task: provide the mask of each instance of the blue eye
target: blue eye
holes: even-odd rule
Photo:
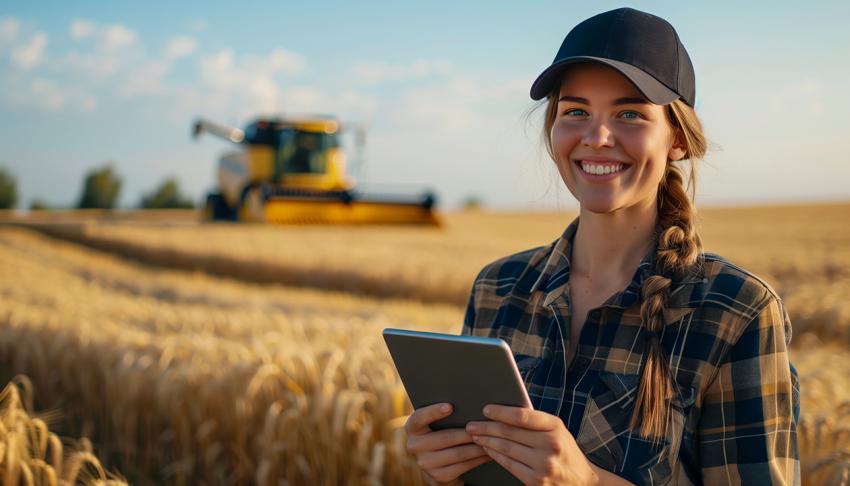
[[[635,111],[625,111],[620,114],[625,118],[630,120],[634,120],[638,119],[642,117],[641,114]],[[626,116],[628,115],[635,115],[633,116]]]
[[[563,113],[566,116],[583,116],[581,115],[577,115],[576,112],[579,112],[583,114],[587,114],[586,113],[583,109],[574,108],[568,110]]]

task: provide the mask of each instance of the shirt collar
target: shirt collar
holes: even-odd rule
[[[553,284],[557,286],[558,280],[562,280],[561,284],[565,283],[567,279],[561,278],[569,275],[571,248],[573,239],[578,226],[578,218],[575,218],[567,227],[563,233],[551,246],[551,250],[540,272],[538,277],[532,286],[531,291],[542,290],[549,292],[554,289]]]
[[[539,270],[539,274],[530,288],[529,293],[540,290],[544,292],[542,303],[547,306],[564,293],[570,274],[570,260],[573,243],[580,219],[576,218],[569,224],[560,237],[551,244],[548,258],[545,257],[531,264]],[[640,298],[643,281],[654,273],[654,256],[657,250],[657,241],[652,246],[640,262],[631,280],[626,288],[610,297],[602,306],[625,309],[636,303]],[[682,279],[674,280],[670,290],[670,298],[668,302],[667,321],[683,314],[683,311],[673,310],[677,308],[688,309],[689,305],[689,293],[681,286],[704,282],[700,264],[688,269]]]

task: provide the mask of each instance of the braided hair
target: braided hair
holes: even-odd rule
[[[667,120],[675,135],[687,147],[682,161],[668,161],[657,194],[657,217],[656,232],[658,243],[654,261],[654,273],[642,283],[640,315],[642,325],[647,331],[648,339],[643,372],[636,394],[634,411],[629,426],[644,436],[659,440],[667,434],[670,416],[670,399],[673,395],[675,382],[660,341],[669,290],[674,281],[682,276],[686,269],[698,263],[703,247],[695,225],[696,210],[693,201],[696,178],[696,162],[703,158],[707,149],[707,141],[700,121],[692,108],[679,99],[665,106]],[[557,160],[552,143],[551,132],[556,118],[559,93],[557,89],[547,97],[543,136],[547,151],[553,160]],[[686,163],[690,163],[686,184]]]

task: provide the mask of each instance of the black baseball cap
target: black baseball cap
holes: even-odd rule
[[[695,100],[695,77],[692,63],[673,26],[664,19],[651,14],[630,8],[620,8],[596,15],[576,25],[566,36],[552,64],[539,75],[532,85],[530,94],[533,100],[542,99],[552,91],[567,66],[580,62],[598,62],[612,67],[628,78],[647,99],[655,104],[664,105],[680,98],[693,108]]]

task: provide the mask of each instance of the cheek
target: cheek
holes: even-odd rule
[[[634,131],[624,132],[619,134],[619,139],[624,149],[633,159],[643,162],[643,166],[642,171],[647,178],[659,182],[663,176],[667,161],[667,150],[663,145],[663,133],[656,133],[652,131],[646,131],[636,130]]]
[[[566,124],[555,122],[550,133],[552,142],[553,151],[559,165],[562,160],[568,160],[570,154],[578,142],[580,137],[576,130],[571,130]]]

